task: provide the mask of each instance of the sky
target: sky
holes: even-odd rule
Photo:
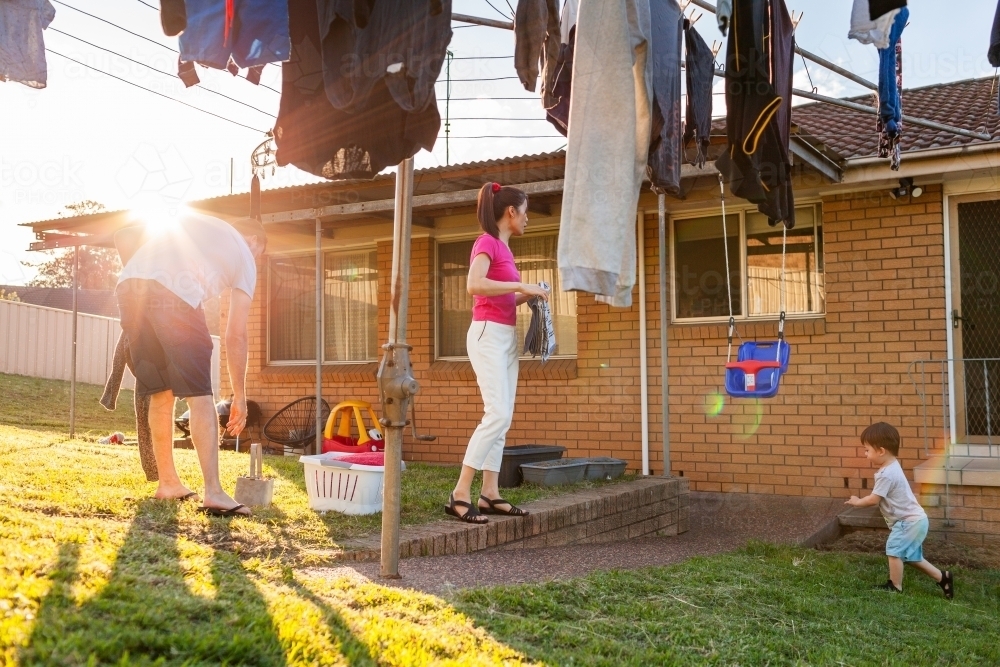
[[[146,208],[247,191],[251,177],[249,156],[273,124],[280,97],[280,64],[266,67],[260,88],[229,73],[199,68],[200,85],[187,90],[175,75],[177,39],[163,36],[155,0],[52,0],[57,15],[44,36],[48,54],[48,87],[37,91],[18,83],[0,82],[0,284],[25,284],[36,272],[22,263],[45,259],[26,250],[33,235],[17,224],[60,216],[67,204],[90,198],[111,209]],[[539,153],[562,148],[567,141],[547,124],[537,94],[523,90],[513,68],[514,35],[508,30],[455,23],[451,47],[451,135],[446,147],[443,129],[433,151],[416,155],[417,168]],[[910,24],[903,35],[905,88],[996,74],[985,58],[997,0],[910,0]],[[795,35],[800,46],[872,81],[877,78],[877,51],[847,39],[852,0],[785,0],[790,10],[805,13]],[[838,97],[864,93],[865,89],[817,66],[795,59],[795,86]],[[511,12],[506,0],[453,0],[453,12],[498,19]],[[317,177],[286,166],[263,180],[264,189],[318,181]],[[692,5],[686,13],[701,17],[696,26],[708,43],[724,41],[712,15]],[[445,115],[445,71],[437,88],[439,110]],[[724,113],[722,95],[715,96],[716,114]],[[116,76],[96,72],[65,57]]]

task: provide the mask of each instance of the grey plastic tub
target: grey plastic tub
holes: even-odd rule
[[[508,446],[504,448],[499,477],[499,487],[504,488],[513,488],[519,486],[522,482],[522,473],[520,467],[523,464],[560,459],[567,448],[561,446],[529,444],[525,445]]]
[[[585,479],[590,480],[609,480],[617,478],[624,474],[628,463],[624,460],[610,457],[592,457],[587,459],[587,466],[585,474]]]
[[[575,483],[583,481],[588,464],[586,459],[574,458],[523,464],[521,466],[521,471],[525,482],[529,482],[543,486],[552,486]]]

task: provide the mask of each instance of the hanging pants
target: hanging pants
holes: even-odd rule
[[[499,472],[507,433],[513,417],[519,366],[519,347],[516,327],[487,321],[473,321],[467,335],[467,348],[484,403],[484,417],[471,437],[463,464],[475,469]]]

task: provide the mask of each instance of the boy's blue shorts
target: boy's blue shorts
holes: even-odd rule
[[[929,523],[928,518],[924,517],[919,519],[907,521],[897,521],[892,527],[886,545],[886,552],[887,556],[900,558],[904,562],[918,562],[923,560],[922,545],[928,533]]]

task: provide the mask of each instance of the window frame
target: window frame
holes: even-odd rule
[[[272,276],[271,261],[275,259],[309,257],[315,260],[315,250],[309,251],[293,251],[270,253],[266,255],[267,278],[265,289],[267,303],[266,338],[266,366],[272,367],[307,366],[313,367],[317,364],[315,359],[305,360],[272,360],[271,355],[271,282]],[[348,254],[366,251],[377,251],[377,243],[365,243],[356,245],[321,249],[325,269],[326,256],[330,254]],[[349,366],[356,366],[377,363],[379,358],[360,361],[327,361],[326,356],[326,344],[325,337],[322,342],[323,358],[322,365],[334,367]],[[325,305],[321,310],[321,330],[326,334],[326,310]],[[378,274],[377,255],[376,256],[376,275]],[[325,304],[325,292],[323,301]]]
[[[469,355],[459,356],[441,356],[440,351],[440,310],[441,306],[440,271],[439,245],[474,240],[482,235],[483,231],[476,231],[437,236],[434,240],[434,309],[433,316],[434,360],[445,362],[469,362]],[[534,236],[547,235],[559,236],[559,224],[549,224],[535,226],[523,236],[529,238]],[[578,359],[578,354],[554,354],[549,357],[550,360],[559,359]],[[530,355],[520,354],[519,361],[531,361],[535,359]],[[579,335],[579,324],[577,319],[577,332]]]
[[[721,211],[717,208],[686,211],[670,216],[669,225],[669,269],[670,315],[672,323],[697,325],[702,324],[728,323],[729,315],[706,317],[678,317],[678,304],[675,281],[676,253],[676,222],[695,219],[720,216]],[[746,214],[757,212],[757,207],[751,206],[727,206],[726,217],[727,227],[730,223],[730,218],[737,217],[739,228],[740,265],[739,269],[742,280],[740,294],[740,308],[741,314],[733,316],[736,322],[759,322],[778,321],[779,316],[775,314],[749,316],[747,275],[748,260],[746,226]],[[815,219],[818,227],[823,228],[822,209],[822,201],[818,199],[808,199],[796,203],[796,209],[813,207]],[[805,320],[823,318],[827,315],[825,297],[823,311],[804,313],[786,313],[786,319]],[[825,249],[825,240],[821,242],[819,236],[814,233],[814,245],[817,258]],[[826,259],[820,256],[824,279],[824,297],[825,295]]]

